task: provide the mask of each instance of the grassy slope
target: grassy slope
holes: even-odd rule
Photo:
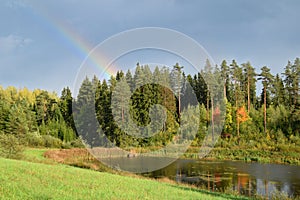
[[[12,160],[0,158],[0,199],[241,199],[244,197],[237,197],[204,191],[194,189],[150,180],[128,177],[72,167],[65,165],[53,165],[38,163],[34,163],[23,161]]]

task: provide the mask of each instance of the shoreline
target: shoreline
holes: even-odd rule
[[[259,163],[276,164],[293,165],[300,166],[300,157],[298,152],[286,152],[270,151],[264,150],[242,149],[232,149],[218,148],[212,149],[212,150],[208,155],[203,158],[200,159],[196,157],[198,157],[198,153],[194,152],[195,148],[192,149],[193,152],[187,152],[192,150],[188,150],[182,157],[179,158],[189,159],[202,160],[208,160],[217,161],[215,160],[224,161],[242,161],[252,163]]]

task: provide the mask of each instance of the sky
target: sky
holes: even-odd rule
[[[26,87],[30,89],[40,88],[59,93],[66,86],[72,87],[79,69],[89,52],[98,44],[104,41],[111,36],[130,29],[146,27],[161,27],[178,31],[192,38],[204,47],[214,61],[219,65],[224,58],[230,63],[234,58],[239,64],[250,61],[257,71],[264,65],[270,67],[272,73],[281,73],[289,60],[293,61],[296,57],[300,57],[300,28],[299,24],[300,14],[300,1],[296,0],[277,1],[273,0],[260,1],[256,0],[249,1],[235,0],[213,0],[205,1],[153,0],[149,1],[141,0],[109,0],[105,1],[93,0],[85,1],[73,0],[47,1],[33,0],[0,0],[0,85],[6,87],[11,85],[20,88]]]

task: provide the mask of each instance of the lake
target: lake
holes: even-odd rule
[[[173,163],[166,167],[149,173],[142,174],[147,177],[158,178],[166,177],[176,181],[191,184],[214,191],[225,191],[232,190],[236,191],[240,194],[248,196],[252,196],[256,194],[268,196],[277,190],[278,191],[284,192],[290,196],[300,196],[300,166],[297,166],[274,164],[248,163],[239,161],[204,161],[198,160],[178,159]]]
[[[169,158],[153,157],[137,157],[133,158],[111,158],[106,160],[106,163],[112,166],[119,166],[121,169],[134,172],[136,170],[144,171],[143,176],[154,178],[167,178],[178,182],[190,184],[198,186],[200,188],[205,188],[214,191],[224,192],[225,191],[235,191],[241,195],[252,196],[256,194],[262,195],[267,197],[276,191],[284,192],[290,196],[300,196],[300,166],[285,165],[277,164],[248,163],[240,161],[209,161],[186,159],[179,159],[174,161],[172,159],[165,161]],[[158,166],[168,162],[172,163],[167,166],[160,169]],[[147,167],[153,170],[153,166],[157,166],[157,171],[147,172]]]

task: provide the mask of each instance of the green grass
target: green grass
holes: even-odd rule
[[[49,149],[42,149],[32,148],[28,148],[24,150],[23,155],[24,155],[23,159],[30,161],[32,160],[33,161],[40,161],[42,162],[46,160],[46,158],[42,155]]]
[[[248,199],[244,197],[237,197],[230,195],[205,191],[172,184],[159,182],[140,178],[128,177],[112,174],[77,168],[65,165],[58,164],[54,165],[50,165],[42,163],[35,163],[24,161],[12,160],[0,158],[0,199],[209,199]],[[28,156],[35,154],[42,159],[40,156],[43,150],[35,151],[28,151],[24,153]]]
[[[44,153],[50,149],[44,148],[26,148],[22,154],[22,156],[21,160],[36,163],[52,164],[57,164],[56,162],[50,159],[48,159],[44,157]]]

